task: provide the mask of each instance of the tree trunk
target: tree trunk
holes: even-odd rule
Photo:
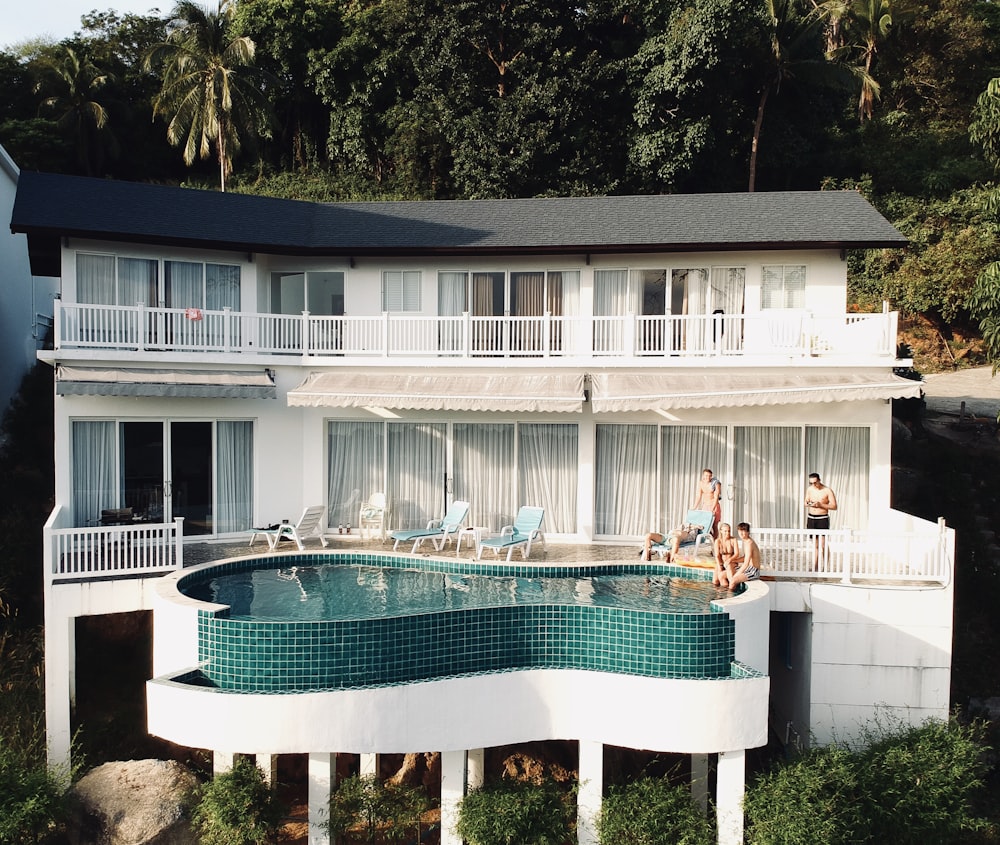
[[[749,174],[748,192],[754,192],[755,186],[756,165],[759,143],[759,139],[765,106],[769,93],[769,85],[765,85],[762,91],[754,126],[752,141]]]

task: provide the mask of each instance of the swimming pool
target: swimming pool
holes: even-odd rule
[[[201,683],[233,692],[301,692],[403,684],[461,675],[539,668],[581,669],[660,677],[719,678],[731,675],[735,641],[734,622],[713,599],[720,596],[707,572],[651,563],[568,567],[474,563],[381,554],[322,553],[238,559],[204,567],[180,577],[177,586],[184,595],[210,603],[198,612],[198,648]]]

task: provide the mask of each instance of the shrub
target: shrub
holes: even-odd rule
[[[58,829],[65,819],[68,807],[69,772],[48,768],[44,755],[33,755],[0,738],[0,842],[10,845],[32,845],[41,841]]]
[[[422,815],[431,805],[423,788],[381,781],[374,776],[354,776],[343,781],[331,797],[330,812],[326,826],[332,841],[344,842],[360,841],[375,842],[378,834],[389,841],[413,837],[419,842]]]
[[[231,770],[218,775],[198,788],[192,821],[203,845],[264,845],[275,842],[286,811],[274,792],[264,780],[263,774],[256,765],[244,758],[239,758]]]
[[[571,803],[572,795],[550,778],[537,783],[504,778],[468,794],[460,803],[456,832],[471,845],[563,845],[574,840],[575,805]]]
[[[625,842],[631,845],[711,845],[715,840],[712,826],[693,802],[689,790],[682,786],[672,786],[667,779],[646,777],[622,787],[612,787],[604,802],[598,824],[600,845],[618,845]]]

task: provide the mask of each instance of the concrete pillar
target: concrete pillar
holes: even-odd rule
[[[44,633],[45,643],[45,708],[48,763],[52,767],[69,769],[71,762],[71,696],[75,694],[73,687],[75,644],[75,618],[59,612],[51,587],[46,599]]]
[[[740,750],[718,753],[716,804],[718,836],[718,845],[742,845],[744,838],[744,819],[742,802],[745,792],[745,775],[746,759],[745,750]]]
[[[309,845],[329,845],[330,839],[327,829],[322,826],[328,819],[330,797],[336,786],[336,769],[337,755],[329,753],[309,753],[308,758],[308,818],[309,828],[308,839]]]
[[[577,800],[577,845],[597,845],[598,839],[597,820],[601,809],[603,788],[603,744],[598,742],[589,742],[580,740],[579,745],[579,759],[578,763],[579,785]]]
[[[466,763],[467,773],[466,792],[483,787],[485,776],[485,749],[480,748],[467,750],[467,759]]]
[[[692,799],[701,810],[703,814],[707,814],[709,793],[708,780],[709,769],[708,760],[708,754],[691,754],[691,783],[690,783]]]
[[[225,751],[213,750],[213,775],[216,776],[222,774],[231,770],[235,764],[237,753]]]
[[[362,778],[374,776],[378,776],[378,754],[360,754],[360,762],[359,773]]]
[[[277,774],[278,756],[270,754],[255,754],[255,761],[256,764],[263,774],[264,781],[273,789],[277,787]]]
[[[462,845],[462,840],[455,830],[458,817],[458,807],[465,793],[466,775],[466,751],[449,751],[441,753],[441,826],[440,845]]]

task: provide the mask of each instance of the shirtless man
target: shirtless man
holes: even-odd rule
[[[719,526],[719,535],[714,544],[715,570],[713,576],[713,583],[724,588],[729,586],[730,571],[729,567],[732,557],[737,553],[738,549],[736,542],[732,535],[730,525],[722,522]]]
[[[830,511],[837,510],[837,501],[833,490],[822,483],[819,475],[814,472],[808,475],[809,484],[805,496],[805,505],[807,509],[806,529],[825,530],[830,530]],[[814,569],[818,566],[821,558],[826,561],[826,540],[825,535],[816,535],[815,539],[814,560]]]
[[[707,468],[702,471],[701,476],[696,492],[696,497],[691,509],[712,512],[714,517],[711,534],[714,540],[718,535],[718,526],[721,519],[721,482],[715,478],[712,470]]]
[[[729,590],[733,591],[741,583],[758,579],[760,575],[760,550],[756,543],[750,536],[750,525],[744,521],[737,525],[737,532],[739,539],[739,549],[729,562],[730,569]]]

